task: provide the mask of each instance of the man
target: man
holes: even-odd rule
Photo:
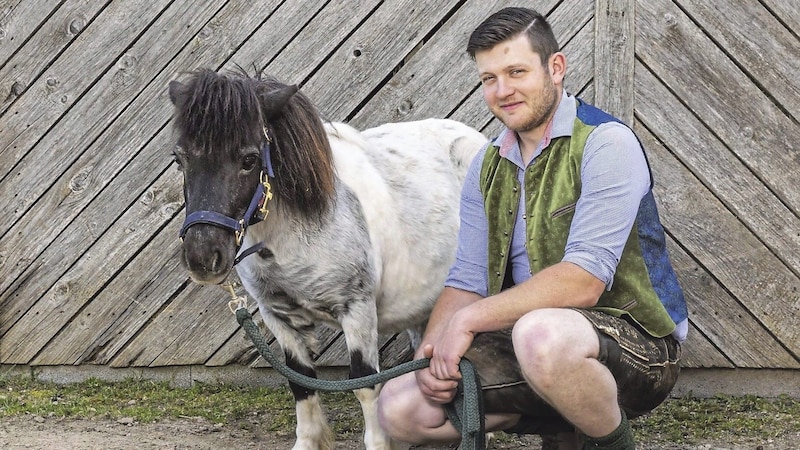
[[[430,368],[392,380],[384,386],[378,402],[382,424],[393,438],[412,443],[457,442],[460,434],[447,420],[441,406],[453,399],[459,378],[458,363],[463,356],[475,363],[484,388],[487,429],[550,433],[577,430],[587,448],[629,449],[636,448],[627,416],[641,415],[663,402],[677,379],[680,347],[688,329],[686,304],[666,252],[663,230],[653,201],[650,171],[640,143],[631,130],[603,112],[565,93],[563,86],[567,62],[542,14],[523,8],[506,8],[487,18],[470,36],[467,52],[476,63],[486,104],[506,128],[473,160],[462,193],[458,256],[431,316],[416,357],[431,357]]]

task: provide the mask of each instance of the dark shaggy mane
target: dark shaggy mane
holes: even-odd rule
[[[288,86],[261,72],[251,76],[241,69],[237,72],[223,74],[207,69],[201,69],[190,74],[190,78],[182,84],[174,100],[175,105],[174,126],[179,134],[178,144],[185,149],[195,149],[201,152],[226,152],[232,164],[238,164],[238,150],[251,145],[260,149],[264,141],[264,128],[269,129],[273,140],[271,157],[276,177],[270,181],[275,194],[285,206],[309,218],[318,217],[327,211],[333,198],[335,177],[330,146],[321,120],[315,107],[305,95],[297,91],[279,112],[270,101],[270,93]]]

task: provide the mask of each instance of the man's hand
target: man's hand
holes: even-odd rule
[[[449,403],[455,397],[458,381],[451,379],[440,379],[435,376],[430,368],[425,368],[415,372],[418,385],[423,395],[429,400],[434,403],[441,404]],[[426,358],[432,358],[433,347],[430,343],[423,346],[423,353]]]
[[[430,351],[431,362],[430,369],[433,375],[440,380],[461,380],[461,374],[459,368],[459,364],[463,356],[472,344],[474,334],[470,331],[459,320],[464,310],[462,309],[453,315],[436,340],[430,343],[431,349],[426,351]]]

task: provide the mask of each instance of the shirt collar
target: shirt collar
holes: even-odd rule
[[[547,147],[553,138],[571,136],[574,126],[574,122],[577,115],[577,102],[574,96],[570,95],[563,89],[560,101],[552,120],[549,122],[543,138],[534,154],[533,162],[543,149]],[[499,146],[499,154],[522,168],[522,163],[517,134],[505,127],[502,132],[495,138],[494,144]]]

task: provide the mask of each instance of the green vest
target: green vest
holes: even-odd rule
[[[587,138],[595,126],[587,124],[578,117],[575,122],[572,136],[554,138],[525,172],[526,246],[531,272],[535,273],[561,261],[564,255],[572,219],[581,188],[580,167]],[[652,335],[658,337],[666,336],[674,330],[675,324],[662,303],[668,303],[670,299],[660,298],[653,283],[660,283],[659,279],[663,273],[674,274],[668,260],[645,260],[639,240],[649,238],[640,231],[641,220],[648,220],[650,207],[655,212],[652,194],[648,193],[640,206],[640,212],[627,241],[610,290],[604,291],[595,308],[616,316],[627,314]],[[499,155],[499,147],[492,145],[486,151],[481,170],[480,181],[488,224],[488,294],[493,295],[501,291],[505,280],[513,231],[521,191],[517,177],[518,167]],[[663,247],[663,230],[658,223],[662,242]],[[682,293],[678,288],[680,302],[684,302]],[[644,226],[643,230],[651,230],[652,226]],[[663,296],[673,295],[668,292]]]

